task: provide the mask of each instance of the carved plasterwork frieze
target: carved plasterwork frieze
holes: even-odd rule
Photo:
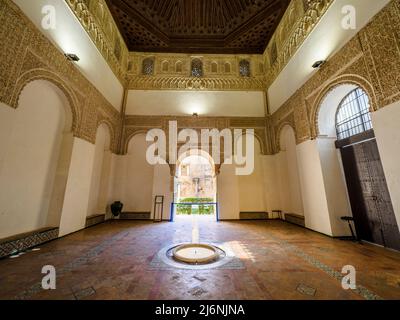
[[[262,55],[199,55],[178,54],[174,55],[170,54],[149,54],[131,53],[129,58],[128,69],[128,88],[132,90],[139,89],[152,90],[206,90],[210,91],[215,90],[246,90],[265,91],[265,67]],[[203,65],[203,77],[191,77],[191,63],[193,59],[199,59]],[[239,62],[246,59],[250,64],[250,77],[243,77],[239,75]],[[149,75],[143,75],[143,63],[151,58],[154,62],[154,71]]]
[[[321,104],[325,97],[333,90],[342,84],[354,84],[362,88],[368,94],[372,113],[400,99],[400,84],[399,80],[400,60],[399,32],[400,20],[400,0],[391,2],[380,12],[352,39],[324,65],[291,97],[271,116],[269,120],[272,124],[273,131],[270,136],[275,136],[275,152],[279,152],[279,137],[281,128],[289,124],[295,129],[297,143],[301,143],[311,138],[312,139],[318,137],[318,116]]]
[[[331,58],[273,114],[266,118],[148,117],[123,117],[84,76],[33,24],[11,0],[0,0],[0,101],[13,108],[17,108],[20,95],[25,86],[34,80],[46,80],[60,88],[68,99],[73,117],[73,134],[94,144],[98,126],[103,123],[108,125],[112,138],[112,148],[114,152],[126,152],[127,144],[132,136],[152,128],[166,129],[170,120],[177,119],[179,128],[232,128],[254,128],[256,136],[261,142],[264,155],[279,151],[280,130],[286,125],[292,126],[296,132],[297,144],[318,136],[318,114],[321,103],[328,93],[341,84],[349,83],[358,85],[369,95],[372,111],[376,111],[400,99],[400,0],[393,0],[366,25],[363,29]],[[264,55],[205,55],[128,53],[115,26],[112,21],[107,7],[95,5],[101,3],[105,4],[104,0],[67,0],[68,5],[72,8],[126,89],[161,90],[226,90],[265,91],[289,60],[329,7],[333,0],[317,0],[313,1],[293,0],[270,44],[275,48],[268,47]],[[203,77],[197,78],[190,76],[192,58],[203,61]],[[146,77],[141,74],[143,59],[154,57],[154,73]],[[239,64],[244,58],[250,62],[250,77],[240,77]]]
[[[109,10],[107,5],[104,0],[65,0],[77,18],[105,59],[114,73],[121,82],[124,83],[126,74],[127,64],[128,50],[122,37]]]
[[[147,54],[156,56],[156,73],[153,79],[132,79],[140,76],[142,54],[129,52],[109,9],[105,0],[65,0],[68,4],[111,68],[124,85],[127,78],[130,89],[162,89],[211,90],[265,90],[275,79],[327,10],[334,0],[316,0],[310,1],[292,0],[269,45],[265,51],[264,55],[250,55],[252,75],[255,79],[238,81],[228,77],[238,77],[238,60],[242,56],[228,55],[200,55],[204,62],[205,80],[193,82],[186,78],[190,75],[190,57],[180,54]],[[276,56],[271,62],[271,54]],[[161,77],[165,79],[157,79]]]
[[[293,114],[296,134],[297,142],[298,144],[306,141],[310,139],[311,135],[310,125],[308,112],[306,102],[303,96],[301,95],[295,100],[299,102],[298,103],[294,108],[294,112]]]
[[[400,78],[399,74],[400,66],[400,34],[399,30],[400,26],[400,18],[399,1],[392,1],[392,3],[378,14],[360,33],[360,38],[363,48],[368,66],[368,70],[378,97],[378,101],[381,106],[385,106],[397,101],[400,99]]]
[[[74,13],[117,77],[124,86],[127,80],[129,89],[162,89],[185,90],[265,90],[275,79],[329,7],[333,0],[317,0],[311,1],[293,0],[290,4],[264,55],[247,55],[242,56],[228,55],[201,55],[204,65],[204,79],[198,80],[189,79],[191,56],[180,54],[150,54],[156,56],[155,75],[149,78],[142,78],[140,73],[143,54],[129,52],[109,9],[105,0],[65,0]],[[250,59],[252,79],[239,79],[238,74],[238,61],[243,58]],[[271,53],[275,52],[276,58],[271,62]],[[271,51],[271,46],[276,49]]]
[[[265,58],[269,63],[269,67],[266,75],[267,87],[269,87],[277,77],[320,20],[333,2],[333,0],[315,0],[311,1],[297,0],[293,0],[290,4],[272,39],[269,44],[264,54]]]
[[[184,129],[193,129],[197,131],[200,137],[201,129],[217,129],[219,130],[228,129],[232,130],[237,129],[253,129],[255,137],[259,141],[262,154],[267,154],[268,150],[267,145],[266,121],[265,118],[252,118],[242,117],[238,118],[218,117],[188,117],[182,116],[178,117],[168,116],[153,116],[149,117],[135,116],[127,116],[125,122],[125,127],[123,141],[123,149],[122,153],[127,153],[130,141],[135,135],[142,134],[146,134],[153,129],[163,129],[167,137],[169,136],[169,127],[171,121],[177,121],[177,131],[179,132]],[[221,145],[223,146],[223,140]]]
[[[202,90],[211,91],[264,91],[265,86],[263,81],[258,79],[250,78],[207,78],[179,77],[149,77],[144,76],[133,78],[129,83],[129,89],[134,90],[194,90],[198,91]]]
[[[298,137],[296,129],[295,122],[294,114],[292,113],[290,114],[289,114],[279,122],[274,125],[274,138],[273,149],[273,153],[279,153],[281,150],[281,135],[282,131],[285,126],[290,126],[293,130],[295,134],[296,140],[297,141],[298,141]]]
[[[97,127],[99,120],[108,122],[113,131],[111,144],[114,152],[117,152],[119,134],[122,116],[88,80],[82,75],[75,65],[66,59],[63,53],[58,50],[33,24],[11,0],[0,0],[0,41],[2,45],[0,49],[0,77],[1,81],[0,92],[0,101],[13,108],[18,108],[20,95],[26,85],[37,80],[45,80],[56,86],[63,92],[69,103],[72,115],[72,129],[74,136],[81,138],[93,143],[95,142]]]

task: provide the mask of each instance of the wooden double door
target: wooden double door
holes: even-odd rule
[[[386,180],[378,148],[373,131],[370,131],[355,137],[337,142],[337,146],[340,148],[342,157],[346,180],[358,238],[370,242],[390,248],[400,250],[400,234]]]

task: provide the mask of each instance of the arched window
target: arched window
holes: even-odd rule
[[[191,69],[191,75],[194,77],[202,77],[203,75],[203,64],[201,60],[199,59],[194,59],[192,60]]]
[[[228,61],[226,64],[225,62],[225,73],[231,73],[231,65]]]
[[[217,73],[218,71],[218,64],[215,62],[214,61],[211,65],[211,72],[213,73]]]
[[[250,62],[247,60],[241,60],[239,63],[239,68],[240,76],[245,77],[250,77]]]
[[[147,58],[143,60],[142,69],[142,74],[145,75],[153,75],[154,71],[154,58]]]
[[[162,64],[162,71],[164,72],[168,72],[169,70],[169,62],[167,61],[163,61]]]
[[[181,73],[182,71],[182,63],[183,62],[180,61],[176,62],[175,68],[177,73]]]
[[[361,88],[357,88],[349,93],[342,101],[339,106],[336,116],[336,128],[338,140],[345,139],[369,130],[373,129],[371,117],[370,112],[370,106],[369,99],[367,95]]]

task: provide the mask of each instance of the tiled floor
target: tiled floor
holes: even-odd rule
[[[150,268],[150,263],[161,249],[168,245],[192,241],[192,222],[186,218],[173,223],[123,222],[112,221],[86,230],[42,246],[41,251],[30,252],[16,259],[0,260],[0,299],[234,299],[400,299],[400,254],[373,246],[337,240],[279,221],[241,222],[221,222],[199,221],[200,239],[205,242],[227,244],[242,261],[245,267],[237,270],[224,269],[199,271],[178,269],[174,270],[155,270]],[[340,273],[344,265],[353,265],[357,271],[357,290],[342,290]],[[55,266],[57,273],[57,290],[45,291],[41,289],[42,269],[46,264]]]

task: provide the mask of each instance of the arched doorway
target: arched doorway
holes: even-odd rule
[[[102,214],[102,215],[106,214],[109,197],[109,188],[111,164],[111,152],[110,147],[111,141],[110,128],[104,123],[98,127],[96,136],[94,161],[89,200],[88,216],[90,216]]]
[[[294,214],[302,216],[304,215],[304,211],[300,183],[300,179],[296,146],[296,138],[294,129],[288,124],[283,126],[280,132],[280,152],[278,155],[279,159],[278,163],[279,177],[280,177],[278,185],[280,190],[281,199],[280,200],[280,206],[283,210],[285,214]]]
[[[204,219],[213,220],[217,220],[217,182],[214,162],[212,158],[208,153],[201,150],[190,150],[180,156],[178,160],[175,180],[174,185],[174,215],[177,219],[195,215],[200,216]]]
[[[363,240],[390,248],[400,249],[400,236],[380,157],[371,119],[371,105],[369,96],[361,87],[351,84],[344,84],[336,87],[328,94],[322,102],[319,114],[319,134],[336,139],[335,146],[339,152],[337,159],[341,163],[348,195],[358,237]],[[346,190],[338,190],[338,197],[342,191]]]
[[[6,106],[0,106],[0,121],[2,130],[7,130],[1,134],[0,145],[0,205],[3,211],[0,222],[0,239],[45,228],[59,227],[61,218],[71,158],[73,141],[72,126],[73,117],[69,102],[63,91],[51,82],[43,80],[36,80],[31,82],[22,90],[16,110]]]
[[[254,135],[254,155],[246,154],[247,160],[249,160],[251,156],[254,158],[252,173],[245,175],[238,175],[237,177],[239,196],[239,218],[245,220],[250,219],[261,219],[266,216],[267,208],[266,190],[268,186],[264,184],[264,172],[262,154],[262,146],[258,138]],[[247,146],[246,135],[243,135],[243,149],[246,150]]]
[[[146,141],[146,133],[138,133],[131,138],[128,144],[127,155],[125,158],[124,163],[120,163],[123,167],[119,178],[120,184],[120,188],[118,189],[119,197],[125,206],[124,212],[134,215],[142,214],[150,216],[152,209],[152,197],[154,181],[154,166],[148,163],[146,156],[146,152],[150,145],[150,143]]]

